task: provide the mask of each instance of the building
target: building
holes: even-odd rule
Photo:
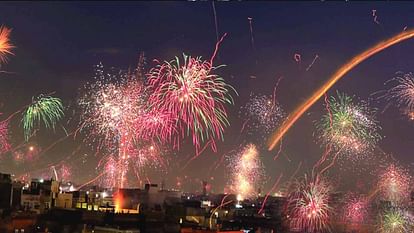
[[[0,173],[0,213],[5,212],[3,211],[11,209],[12,205],[13,189],[11,178],[11,175],[9,174],[4,174]]]
[[[29,211],[39,213],[46,211],[55,206],[56,199],[59,191],[59,183],[53,179],[49,180],[37,179],[33,179],[28,189],[23,189],[21,196],[21,206],[25,211]]]
[[[59,193],[56,199],[56,203],[55,207],[60,208],[73,208],[73,194],[71,193]]]

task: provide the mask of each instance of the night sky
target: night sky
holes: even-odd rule
[[[201,190],[200,180],[212,182],[214,192],[222,192],[230,170],[223,164],[216,170],[210,168],[224,153],[250,142],[251,136],[239,135],[243,122],[238,112],[252,93],[270,95],[278,78],[283,77],[277,90],[277,99],[286,112],[290,112],[326,80],[344,63],[367,48],[402,31],[406,26],[409,30],[414,27],[414,4],[407,2],[362,3],[358,2],[215,2],[219,34],[228,34],[221,46],[216,64],[227,64],[218,71],[237,91],[239,95],[235,97],[235,105],[228,107],[230,126],[226,130],[224,142],[218,143],[218,153],[208,150],[182,170],[183,165],[195,154],[189,139],[185,140],[183,149],[165,154],[170,164],[168,171],[149,171],[149,179],[157,184],[164,176],[167,187],[174,187],[178,176],[184,181],[185,191]],[[139,53],[145,52],[147,70],[153,66],[153,59],[169,60],[184,53],[209,58],[214,50],[216,39],[212,2],[139,2],[21,3],[0,3],[0,23],[13,29],[11,39],[16,48],[8,63],[0,68],[12,74],[0,73],[0,111],[6,116],[18,110],[38,94],[55,92],[54,96],[62,98],[67,109],[65,121],[69,128],[77,125],[76,100],[80,88],[88,81],[92,80],[93,66],[101,62],[107,67],[115,67],[125,69],[136,66]],[[315,121],[319,120],[324,111],[323,100],[319,100],[294,126],[283,139],[282,155],[276,160],[272,160],[278,148],[268,153],[262,141],[260,154],[268,176],[265,190],[269,189],[281,173],[285,182],[293,173],[299,163],[303,163],[299,175],[309,171],[323,152],[314,135]],[[384,82],[394,77],[396,72],[414,72],[414,40],[409,40],[387,49],[362,63],[350,72],[329,91],[330,96],[338,90],[361,100],[368,100],[376,92],[385,89]],[[74,155],[65,161],[72,169],[73,182],[82,183],[96,176],[95,166],[101,155],[82,143],[83,135],[79,135],[76,140],[68,139],[34,160],[25,162],[14,162],[10,153],[1,155],[0,172],[7,172],[19,175],[29,171],[35,175],[51,176],[50,164],[58,163],[74,151]],[[378,145],[385,153],[390,154],[401,164],[410,169],[414,160],[412,156],[414,142],[413,125],[394,105],[387,108],[384,100],[370,100],[371,106],[379,109],[377,117],[382,127],[381,133],[384,137]],[[370,167],[361,172],[357,164],[344,164],[333,167],[329,174],[340,188],[353,189],[356,182],[367,188],[373,180],[376,169]],[[55,131],[43,130],[27,144],[45,148],[65,134],[58,127]],[[23,141],[21,122],[17,118],[13,121],[11,141],[15,147]],[[256,50],[252,48],[248,17],[252,18],[253,33]],[[310,70],[305,70],[317,54],[319,58]],[[294,61],[294,54],[301,54],[301,63]],[[378,24],[373,21],[372,9],[376,10]]]

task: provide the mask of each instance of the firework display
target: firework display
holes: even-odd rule
[[[318,135],[323,145],[330,145],[334,147],[336,151],[346,152],[353,155],[362,153],[366,154],[375,147],[376,143],[380,140],[381,136],[378,132],[380,128],[374,117],[375,111],[367,106],[365,102],[355,103],[352,97],[342,94],[338,92],[337,97],[332,96],[327,103],[328,112],[323,115],[322,118],[317,126]]]
[[[88,134],[93,135],[101,140],[99,143],[109,147],[121,143],[123,136],[133,136],[133,127],[145,113],[144,96],[145,94],[143,84],[138,80],[130,78],[127,73],[113,70],[105,71],[104,66],[100,64],[96,66],[94,82],[89,84],[85,88],[84,94],[79,100],[79,105],[82,111],[81,120],[81,126],[83,130],[88,130]]]
[[[285,115],[283,110],[277,101],[276,102],[272,96],[260,95],[251,95],[251,97],[244,107],[242,107],[241,112],[243,117],[247,122],[248,130],[250,134],[260,132],[263,137],[267,137]]]
[[[96,65],[95,82],[87,85],[85,89],[85,94],[80,98],[79,102],[82,112],[81,129],[94,137],[99,149],[104,149],[109,153],[118,154],[116,159],[117,163],[116,167],[110,166],[104,166],[109,176],[114,176],[114,170],[117,170],[116,180],[118,180],[117,187],[123,187],[126,183],[128,172],[132,166],[136,174],[150,164],[162,163],[158,147],[155,143],[151,143],[153,139],[166,140],[174,131],[174,126],[169,115],[162,111],[158,111],[148,106],[148,97],[146,88],[142,79],[139,73],[135,74],[112,70],[106,71],[103,64]],[[109,161],[112,165],[115,157]]]
[[[8,121],[1,121],[0,124],[0,155],[10,150],[11,146],[9,142],[8,129]]]
[[[402,112],[407,115],[410,120],[414,120],[414,78],[413,73],[409,73],[403,74],[399,73],[399,76],[389,81],[397,84],[389,89],[386,93],[385,98],[389,101],[395,101],[398,107],[401,107]]]
[[[32,41],[31,33],[16,27],[12,37],[22,44],[15,48],[9,27],[0,26],[0,75],[0,109],[0,173],[1,191],[21,186],[23,199],[36,194],[32,199],[39,203],[42,224],[36,222],[37,230],[59,232],[48,219],[53,210],[67,205],[66,197],[73,196],[72,207],[98,212],[97,216],[117,222],[125,216],[137,215],[142,226],[149,227],[148,220],[156,222],[168,221],[183,230],[189,226],[216,232],[228,229],[249,231],[264,222],[272,223],[262,229],[267,232],[300,232],[304,233],[355,232],[414,233],[414,195],[411,152],[412,124],[396,119],[395,113],[385,112],[392,105],[414,123],[414,72],[398,72],[390,81],[388,75],[397,68],[373,70],[371,64],[349,75],[366,75],[366,79],[357,84],[336,84],[355,67],[371,57],[392,46],[414,38],[414,30],[406,30],[365,50],[337,68],[334,60],[339,58],[317,48],[332,48],[338,35],[349,35],[346,30],[317,37],[319,28],[313,27],[311,42],[330,41],[326,46],[300,46],[301,39],[294,32],[307,29],[303,26],[294,31],[283,27],[281,40],[273,41],[274,35],[260,34],[266,26],[261,24],[267,17],[258,17],[253,7],[241,15],[248,16],[249,30],[244,17],[244,35],[225,20],[222,29],[231,28],[232,37],[220,55],[218,50],[227,33],[219,37],[218,16],[226,17],[226,8],[212,2],[215,35],[193,34],[191,28],[199,19],[197,14],[187,14],[182,28],[166,25],[173,33],[170,38],[162,30],[149,34],[144,31],[131,36],[152,36],[136,40],[141,44],[134,44],[121,32],[128,23],[127,33],[135,26],[135,20],[118,21],[117,17],[106,20],[98,15],[92,25],[99,29],[107,28],[109,33],[114,24],[121,30],[107,37],[120,40],[121,45],[102,37],[101,42],[91,33],[88,43],[82,44],[75,40],[68,44],[64,39],[75,37],[54,38],[58,32],[73,33],[82,37],[89,32],[70,27],[70,20],[57,29]],[[143,51],[137,65],[127,60],[138,48],[147,51],[153,63],[146,64]],[[117,66],[109,68],[101,63],[93,67],[93,75],[84,73],[87,62],[98,62],[95,58]],[[209,59],[204,58],[207,43],[215,43],[215,50]],[[209,216],[208,222],[201,216],[181,213],[182,208]],[[84,231],[101,227],[84,220]],[[24,206],[16,212],[31,211],[34,207],[21,200]],[[36,44],[27,46],[27,41],[49,43],[48,49]],[[348,44],[338,46],[338,52],[348,53]],[[22,61],[9,61],[9,56],[22,55]],[[145,30],[153,20],[138,21]],[[9,19],[10,23],[20,25],[28,20]],[[321,79],[330,69],[335,71],[327,80]],[[377,10],[373,8],[372,15],[378,28]],[[296,131],[286,133],[301,118]],[[198,53],[204,57],[187,55],[187,51]],[[10,66],[10,71],[2,70],[4,64]],[[387,88],[377,91],[385,81]],[[284,41],[294,41],[288,46],[283,46]],[[249,47],[249,38],[252,50],[238,51]],[[266,92],[275,83],[272,94]],[[380,93],[379,101],[371,97]],[[80,54],[69,54],[69,48]],[[380,18],[387,22],[384,11]],[[331,89],[334,85],[338,89],[335,94]],[[255,19],[255,30],[253,34],[253,15]],[[181,57],[176,51],[185,51]],[[311,112],[304,114],[316,103]],[[303,16],[295,16],[297,22]],[[55,54],[49,54],[56,47]]]
[[[117,159],[115,156],[107,156],[103,161],[101,166],[99,163],[97,167],[100,171],[101,169],[105,171],[105,174],[101,177],[100,182],[101,186],[107,188],[109,188],[116,187],[117,183],[117,178],[119,171],[117,168],[118,164]]]
[[[410,31],[405,31],[385,41],[379,43],[373,47],[356,56],[337,70],[331,77],[327,82],[326,82],[318,89],[305,101],[289,115],[272,137],[269,144],[269,150],[272,150],[281,139],[283,136],[296,121],[318,100],[339,80],[347,73],[363,61],[374,55],[379,52],[389,47],[411,38],[414,37],[414,30],[408,30]]]
[[[405,215],[403,211],[396,209],[386,210],[380,217],[380,220],[379,231],[383,233],[407,233],[412,232],[413,229],[408,218]]]
[[[146,115],[145,94],[145,89],[141,80],[137,77],[121,71],[110,70],[106,72],[102,64],[96,65],[95,82],[87,85],[85,93],[79,100],[79,105],[82,110],[82,115],[81,128],[88,132],[88,134],[100,139],[98,141],[99,147],[104,148],[109,152],[118,154],[117,160],[118,182],[117,186],[122,187],[124,186],[129,166],[129,161],[131,158],[131,151],[134,147],[134,140],[137,140],[137,127],[142,126],[143,119]]]
[[[363,223],[367,220],[368,216],[369,208],[369,202],[368,198],[353,194],[354,195],[350,195],[346,196],[344,201],[345,203],[345,207],[344,205],[343,210],[342,217],[343,221],[348,222],[354,224],[359,224]]]
[[[13,55],[12,51],[10,50],[14,48],[10,41],[10,34],[11,30],[3,26],[0,26],[0,64],[3,63],[7,62],[7,55]]]
[[[60,178],[56,180],[65,181],[70,181],[72,176],[72,170],[70,166],[66,164],[62,164],[59,169],[57,173],[59,174],[58,178]]]
[[[329,197],[332,188],[324,179],[318,179],[314,181],[306,179],[302,182],[297,182],[296,189],[292,192],[288,198],[287,213],[289,224],[292,229],[296,229],[302,232],[325,232],[329,231],[329,220],[332,209],[329,205]]]
[[[22,123],[23,121],[24,134],[26,142],[32,134],[35,128],[39,128],[42,123],[46,128],[50,128],[55,129],[56,124],[64,115],[62,102],[59,98],[42,95],[32,98],[32,103],[27,107],[23,114]]]
[[[404,169],[393,164],[390,164],[382,173],[379,177],[378,188],[381,192],[384,199],[390,201],[394,204],[408,203],[410,197],[412,177],[409,175],[408,171]]]
[[[234,193],[238,195],[238,198],[242,200],[245,199],[251,198],[257,195],[257,189],[260,188],[260,185],[264,176],[263,167],[262,163],[259,156],[259,153],[255,145],[250,144],[246,146],[238,153],[229,158],[229,162],[228,166],[229,170],[233,171],[231,179],[231,188]]]
[[[210,139],[223,138],[224,128],[229,125],[225,105],[234,103],[229,91],[234,89],[223,81],[225,80],[213,72],[220,67],[213,67],[211,62],[205,61],[198,57],[196,58],[184,55],[183,62],[178,57],[170,62],[164,62],[151,69],[148,75],[149,83],[152,93],[149,98],[151,105],[156,111],[169,113],[176,125],[179,132],[178,137],[183,137],[187,134],[191,134],[193,143],[198,149],[202,143]],[[176,137],[172,140],[179,145],[179,138]]]

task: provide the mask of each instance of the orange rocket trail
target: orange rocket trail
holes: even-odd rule
[[[410,31],[405,31],[387,40],[381,42],[356,56],[337,70],[326,83],[325,83],[318,89],[307,99],[292,112],[275,133],[274,133],[269,141],[269,150],[272,150],[277,144],[283,136],[290,128],[310,107],[340,79],[348,72],[366,59],[379,52],[393,45],[414,37],[414,30],[408,30]]]

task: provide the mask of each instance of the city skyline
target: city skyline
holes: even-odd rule
[[[294,125],[275,149],[268,151],[266,142],[287,115],[335,72],[342,65],[359,53],[379,42],[411,28],[409,19],[411,6],[406,3],[391,4],[385,3],[261,3],[245,2],[235,3],[215,2],[216,19],[211,2],[181,3],[163,3],[59,3],[54,6],[43,3],[33,5],[29,3],[6,3],[0,11],[2,24],[11,29],[11,41],[16,47],[1,68],[8,73],[1,73],[0,109],[2,120],[32,101],[32,97],[50,93],[54,96],[62,99],[65,116],[54,130],[42,129],[22,147],[15,151],[2,154],[0,168],[2,172],[16,174],[16,178],[28,173],[33,177],[53,177],[56,169],[60,176],[65,172],[62,167],[72,170],[70,180],[82,184],[100,176],[99,163],[104,154],[99,151],[94,143],[84,140],[89,137],[85,132],[79,133],[74,140],[71,133],[79,126],[80,109],[77,103],[86,84],[94,82],[94,67],[102,62],[105,67],[126,70],[136,68],[140,53],[146,54],[145,74],[157,64],[153,60],[170,61],[176,56],[182,59],[182,53],[208,60],[213,54],[217,41],[224,33],[228,33],[220,45],[214,65],[226,64],[216,72],[239,94],[232,93],[234,104],[226,105],[230,125],[224,129],[224,141],[217,140],[217,153],[208,148],[195,159],[190,159],[197,153],[190,136],[184,137],[179,150],[167,144],[163,155],[167,166],[145,167],[149,174],[140,178],[140,183],[130,173],[131,187],[140,187],[149,181],[160,184],[163,179],[173,189],[181,182],[181,188],[187,191],[199,190],[203,180],[208,181],[215,192],[220,193],[229,188],[239,154],[251,143],[256,144],[262,165],[260,187],[263,192],[269,191],[281,174],[283,185],[293,176],[298,177],[310,173],[314,165],[325,152],[317,132],[317,124],[325,113],[323,97]],[[375,178],[390,162],[398,164],[411,172],[413,160],[410,156],[412,121],[402,113],[397,105],[380,97],[379,91],[385,91],[392,87],[388,80],[411,72],[410,52],[413,48],[412,41],[408,40],[383,51],[359,65],[327,92],[328,97],[337,95],[337,90],[353,98],[355,102],[366,101],[370,108],[377,109],[374,115],[382,138],[376,142],[376,147],[365,160],[342,159],[329,172],[339,190],[369,190],[376,182]],[[249,128],[246,112],[252,112],[250,101],[261,101],[259,97],[274,96],[284,114],[270,123],[270,129],[253,125]],[[10,143],[14,149],[24,141],[21,120],[13,120],[10,130]]]

